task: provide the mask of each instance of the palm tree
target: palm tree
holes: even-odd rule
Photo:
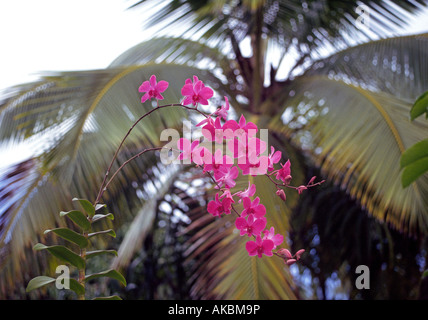
[[[147,20],[147,26],[159,25],[164,30],[181,30],[177,36],[168,36],[159,31],[158,36],[132,48],[121,55],[107,69],[46,74],[38,81],[10,88],[0,105],[0,138],[2,143],[17,144],[24,141],[36,150],[33,157],[12,167],[5,173],[0,186],[0,223],[1,291],[3,296],[12,296],[11,287],[30,278],[29,274],[47,266],[46,260],[38,260],[29,249],[44,229],[63,224],[57,213],[68,208],[72,197],[94,198],[113,153],[133,121],[153,107],[149,102],[139,104],[138,86],[152,74],[171,83],[164,102],[174,103],[180,100],[180,89],[186,79],[196,74],[216,91],[214,105],[227,95],[236,114],[243,114],[258,126],[269,130],[269,142],[291,159],[294,184],[302,184],[310,170],[316,170],[335,187],[340,188],[342,196],[353,201],[372,217],[407,235],[423,238],[428,232],[428,175],[423,176],[406,189],[401,188],[399,160],[403,151],[423,137],[428,125],[421,120],[410,123],[408,113],[413,102],[428,86],[428,34],[396,36],[407,17],[427,5],[425,1],[382,1],[282,0],[160,1],[142,0],[132,6],[155,7],[157,13]],[[256,299],[293,299],[299,296],[289,272],[279,259],[250,259],[243,248],[243,242],[233,232],[233,220],[213,219],[204,210],[210,186],[197,169],[182,166],[173,168],[162,165],[157,154],[153,153],[128,165],[102,198],[119,218],[115,223],[126,228],[115,265],[126,269],[142,246],[154,256],[156,248],[155,229],[176,241],[166,247],[162,255],[171,259],[176,266],[187,263],[187,271],[177,267],[177,274],[190,276],[185,284],[191,298]],[[131,155],[144,148],[163,145],[159,138],[163,128],[181,128],[185,118],[198,119],[178,108],[167,108],[151,115],[149,120],[136,127],[119,156],[116,168]],[[285,204],[276,196],[274,187],[263,177],[254,177],[260,197],[268,209],[270,222],[284,234],[289,234],[291,213],[301,202],[297,194],[289,193]],[[358,5],[370,13],[370,25],[361,26]],[[158,227],[161,220],[171,226],[164,229]],[[236,187],[246,186],[248,181],[240,181]]]

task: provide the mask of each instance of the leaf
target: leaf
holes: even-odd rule
[[[402,174],[402,183],[403,189],[407,187],[421,176],[428,171],[428,157],[426,157],[419,160],[413,162],[405,167]]]
[[[67,228],[57,228],[55,229],[47,230],[43,233],[46,234],[50,232],[53,232],[62,238],[76,244],[77,245],[81,248],[83,248],[87,247],[89,243],[87,239],[88,238],[86,238],[80,234],[79,234],[74,231]]]
[[[88,238],[91,238],[98,235],[106,234],[112,236],[114,239],[116,236],[116,234],[114,230],[112,229],[107,229],[109,230],[100,231],[92,233],[90,233],[88,234]]]
[[[91,300],[122,300],[119,296],[115,295],[111,296],[103,297],[97,297]]]
[[[73,222],[84,230],[89,230],[91,226],[91,224],[87,219],[87,218],[81,211],[74,210],[67,212],[61,211],[60,214],[61,217],[66,216],[70,218]]]
[[[91,202],[87,201],[89,200],[83,199],[73,198],[72,201],[78,201],[81,205],[85,211],[89,216],[89,217],[93,217],[95,215],[95,211],[96,211],[94,207]]]
[[[47,250],[54,256],[62,260],[71,264],[79,269],[84,269],[85,267],[85,260],[81,257],[67,248],[59,245],[49,246],[43,245],[45,244],[38,243],[32,248],[37,251],[42,250]]]
[[[400,164],[401,168],[403,168],[411,164],[416,161],[420,160],[424,158],[428,158],[428,139],[426,139],[419,142],[418,142],[406,150],[402,155],[400,160]]]
[[[424,113],[426,113],[426,117],[428,118],[428,91],[427,91],[418,97],[411,109],[410,113],[411,119],[412,121]]]
[[[106,254],[112,254],[116,256],[118,255],[117,251],[115,250],[98,250],[94,251],[88,251],[86,254],[86,258],[88,259],[99,255]]]
[[[90,275],[87,275],[85,278],[85,282],[87,282],[93,279],[101,277],[108,277],[119,281],[120,282],[125,286],[126,286],[126,281],[122,274],[121,274],[117,271],[113,269],[110,269],[108,270]]]
[[[56,281],[56,279],[51,277],[45,276],[38,276],[29,281],[29,282],[26,289],[26,292],[30,292],[31,291],[39,288]]]
[[[85,290],[84,286],[83,286],[76,280],[72,278],[70,280],[69,278],[70,284],[70,290],[74,291],[77,295],[81,295],[85,294]]]
[[[107,213],[109,214],[95,214],[93,217],[92,222],[95,222],[106,218],[112,220],[114,220],[114,217],[112,213]]]

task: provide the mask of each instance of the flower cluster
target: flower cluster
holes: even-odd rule
[[[267,151],[267,142],[255,137],[260,128],[241,115],[238,121],[228,118],[229,104],[227,97],[223,97],[226,103],[211,114],[204,114],[206,118],[195,126],[202,128],[203,141],[216,145],[214,151],[199,140],[191,141],[185,138],[178,139],[177,148],[181,151],[178,160],[189,160],[199,167],[211,177],[218,191],[207,206],[208,213],[215,217],[220,217],[224,215],[236,214],[235,226],[241,236],[251,238],[246,243],[246,249],[249,255],[259,257],[276,255],[284,259],[288,266],[299,260],[304,250],[299,250],[294,257],[287,249],[279,249],[276,253],[274,250],[283,243],[284,238],[281,234],[275,233],[274,227],[267,228],[266,207],[260,202],[260,198],[256,196],[256,185],[249,183],[248,188],[232,192],[239,174],[252,176],[259,175],[266,175],[275,185],[277,189],[276,195],[285,201],[286,197],[283,188],[289,187],[294,189],[300,193],[307,188],[321,183],[313,184],[314,176],[307,186],[293,187],[289,185],[292,179],[290,159],[281,164],[282,153],[271,147],[269,155]],[[186,106],[191,104],[197,110],[199,104],[207,105],[209,100],[213,95],[213,90],[205,86],[203,82],[193,75],[193,79],[187,79],[181,91],[184,98],[181,105]],[[153,75],[150,82],[144,82],[140,89],[144,89],[145,97],[159,99],[159,93],[167,87],[162,80],[156,84],[156,79]],[[276,163],[281,166],[275,170]],[[235,209],[238,204],[242,210]]]

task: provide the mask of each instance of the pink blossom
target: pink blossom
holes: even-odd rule
[[[220,144],[223,143],[224,133],[223,127],[220,122],[220,118],[215,118],[217,119],[213,122],[208,122],[202,129],[202,133],[204,136],[208,141],[214,141]]]
[[[251,215],[246,219],[242,217],[238,217],[235,222],[235,225],[238,230],[240,230],[240,235],[242,236],[246,234],[249,236],[255,235],[256,236],[260,235],[261,231],[265,228],[266,224],[266,218],[264,217],[260,218],[256,218],[255,219],[253,215]]]
[[[233,160],[227,155],[222,156],[222,151],[221,149],[217,149],[214,155],[211,155],[208,150],[205,150],[206,154],[204,154],[204,172],[212,171],[216,177],[219,172],[220,172],[224,175],[233,165]]]
[[[255,151],[248,156],[246,157],[242,157],[238,159],[238,165],[242,171],[243,175],[251,175],[253,176],[266,174],[267,173],[268,163],[268,157],[264,156],[257,157]]]
[[[192,154],[195,149],[199,144],[199,140],[196,140],[191,143],[188,139],[184,138],[180,138],[177,142],[177,147],[178,149],[183,151],[179,156],[178,160],[183,160],[190,159],[191,162],[192,160]]]
[[[272,145],[271,148],[271,152],[268,157],[269,160],[268,171],[272,171],[274,168],[274,166],[273,165],[279,162],[281,158],[282,154],[281,151],[276,151],[275,153],[275,149]]]
[[[266,209],[264,205],[260,204],[260,197],[256,197],[252,202],[250,198],[247,197],[243,199],[243,205],[244,209],[241,214],[242,217],[246,217],[248,215],[254,214],[256,218],[258,218],[263,217],[266,213]]]
[[[225,98],[225,104],[215,111],[214,114],[222,118],[226,121],[228,116],[228,112],[230,107],[229,106],[229,102],[227,97],[225,95],[224,100]]]
[[[273,241],[268,239],[266,240],[262,240],[260,236],[257,236],[256,241],[248,241],[246,244],[246,249],[251,257],[257,255],[260,259],[264,253],[266,255],[268,256],[272,256],[273,255],[272,251],[274,247],[274,245]]]
[[[241,199],[237,202],[240,203],[241,203],[242,199],[248,197],[253,197],[256,191],[256,186],[255,184],[251,184],[249,181],[248,188],[243,191],[239,191],[234,194],[235,195],[239,197]]]
[[[237,167],[233,166],[228,168],[227,167],[223,167],[214,174],[214,178],[215,178],[220,187],[231,188],[233,188],[236,184],[235,180],[236,180],[239,174],[239,171]]]
[[[291,164],[289,160],[286,160],[288,161],[284,164],[285,165],[281,164],[282,168],[277,171],[276,175],[276,179],[281,180],[286,184],[287,184],[290,182],[291,178],[291,172],[290,168]]]
[[[144,92],[146,93],[142,96],[141,101],[143,103],[147,100],[153,98],[155,98],[159,100],[163,100],[164,98],[160,93],[164,92],[168,87],[169,83],[166,81],[160,81],[157,83],[155,75],[152,75],[149,81],[144,81],[141,85],[138,90],[140,92]]]
[[[221,216],[221,214],[230,214],[231,212],[231,206],[234,201],[232,200],[234,199],[226,198],[221,201],[220,201],[218,192],[217,194],[216,192],[215,200],[210,201],[207,206],[207,211],[214,216]]]
[[[185,98],[182,103],[184,105],[193,104],[195,107],[199,104],[208,105],[208,101],[213,95],[213,91],[211,88],[205,87],[204,83],[200,80],[199,80],[197,76],[193,76],[193,82],[189,79],[187,79],[181,91],[182,94]]]
[[[272,227],[268,230],[264,230],[263,233],[264,234],[263,239],[264,240],[268,239],[273,241],[274,245],[274,249],[275,248],[279,245],[282,244],[284,238],[283,237],[281,234],[275,234],[275,232],[274,227]]]

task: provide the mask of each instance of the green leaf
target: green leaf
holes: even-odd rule
[[[428,171],[428,157],[425,157],[410,164],[405,167],[402,174],[402,183],[403,189],[407,187],[426,172]]]
[[[423,279],[427,277],[428,277],[428,269],[424,271],[422,275],[422,279]]]
[[[92,223],[93,222],[95,222],[105,218],[107,218],[111,220],[114,220],[114,217],[112,213],[107,213],[109,214],[95,214],[93,217]]]
[[[86,276],[85,278],[85,282],[89,281],[95,278],[104,277],[108,277],[117,280],[123,284],[125,287],[126,285],[126,281],[124,277],[117,271],[113,269],[110,269],[108,270],[90,275]]]
[[[70,218],[73,222],[84,230],[86,230],[90,229],[91,225],[87,218],[81,211],[73,210],[72,211],[66,212],[60,212],[60,215],[61,217],[66,216]]]
[[[418,117],[424,113],[427,113],[427,118],[428,116],[428,91],[424,93],[417,99],[412,107],[410,112],[411,120],[413,120]]]
[[[51,246],[47,246],[43,244],[39,243],[32,248],[37,251],[42,250],[47,250],[54,256],[62,260],[71,264],[79,269],[84,269],[85,267],[85,263],[84,259],[64,246],[57,245]]]
[[[62,238],[66,240],[76,244],[77,245],[81,248],[83,248],[87,247],[89,243],[87,239],[83,236],[79,234],[74,231],[67,228],[57,228],[55,229],[47,230],[43,233],[46,234],[50,232],[53,232]]]
[[[91,300],[122,300],[119,296],[115,295],[111,296],[103,297],[98,297]]]
[[[105,234],[112,236],[114,239],[116,236],[116,234],[114,230],[112,229],[107,229],[109,230],[100,231],[92,233],[90,233],[88,234],[88,238],[91,238],[98,235]]]
[[[73,198],[72,201],[78,201],[85,211],[90,217],[93,217],[95,214],[95,209],[91,202],[87,201],[89,200],[83,199]]]
[[[29,281],[29,282],[26,289],[26,292],[29,292],[33,290],[37,289],[53,282],[55,282],[56,279],[51,277],[45,276],[38,276]]]
[[[423,158],[427,158],[428,156],[428,139],[426,139],[416,143],[405,151],[402,155],[400,160],[400,164],[401,168],[403,168],[414,162]]]
[[[77,295],[81,295],[85,294],[85,290],[84,286],[81,285],[77,280],[73,279],[69,279],[70,281],[70,290],[74,291]]]
[[[98,250],[94,251],[88,251],[86,254],[86,258],[88,259],[93,257],[96,256],[103,254],[112,254],[116,256],[118,255],[116,250]]]

